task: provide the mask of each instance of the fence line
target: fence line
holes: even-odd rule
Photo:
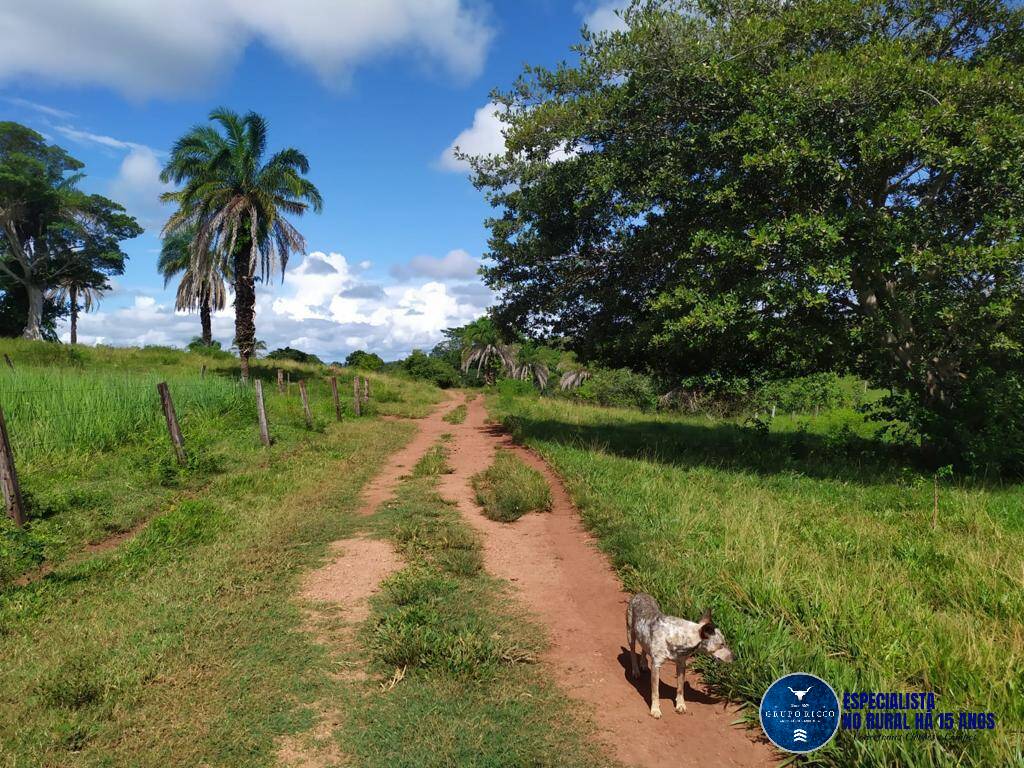
[[[214,411],[223,415],[249,405],[248,386],[219,377],[206,377],[205,365],[198,378],[156,382],[157,399],[145,394],[147,376],[75,373],[54,376],[50,371],[23,371],[0,381],[0,481],[7,513],[18,526],[24,524],[25,512],[15,465],[15,453],[2,406],[6,404],[13,419],[13,441],[20,455],[66,451],[71,445],[91,450],[106,450],[154,428],[161,409],[176,461],[184,466],[187,462],[184,439],[172,394],[172,388],[186,415]],[[258,377],[254,382],[255,403],[260,438],[264,445],[272,445],[261,381]],[[369,377],[353,377],[353,411],[359,417],[371,398]],[[305,425],[311,429],[314,424],[308,382],[303,378],[298,385]],[[327,378],[336,420],[342,420],[342,411],[336,375]],[[290,373],[286,379],[285,396],[290,392]],[[55,424],[54,413],[65,418]],[[284,378],[278,371],[278,384]]]

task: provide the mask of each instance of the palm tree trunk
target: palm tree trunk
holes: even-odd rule
[[[77,345],[77,327],[78,315],[77,292],[77,286],[71,285],[69,290],[71,311],[70,326],[70,345]]]
[[[239,351],[242,381],[249,382],[249,360],[253,352],[255,337],[255,283],[250,271],[250,264],[247,246],[236,251],[234,261],[235,291],[235,340]]]
[[[212,327],[210,302],[208,296],[204,296],[201,302],[200,308],[200,312],[202,332],[202,341],[205,346],[210,346],[212,343]]]

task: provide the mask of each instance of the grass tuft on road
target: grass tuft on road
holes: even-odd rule
[[[467,405],[464,402],[453,409],[442,417],[444,421],[450,424],[457,425],[463,423],[467,417],[468,411]]]
[[[513,522],[529,512],[549,511],[551,507],[551,493],[547,481],[541,473],[527,465],[511,451],[498,449],[491,467],[472,478],[473,485],[477,498],[486,516],[493,520],[504,522]]]

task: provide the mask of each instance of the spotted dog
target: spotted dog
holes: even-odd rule
[[[659,697],[659,678],[660,668],[665,661],[672,660],[676,665],[677,676],[676,711],[680,713],[686,710],[684,694],[684,678],[687,659],[696,652],[704,652],[723,662],[733,662],[733,655],[721,631],[713,624],[710,611],[706,611],[699,621],[695,622],[663,614],[656,600],[650,595],[640,593],[631,598],[627,607],[626,620],[632,675],[637,678],[640,673],[635,645],[639,641],[642,653],[650,658],[651,705],[650,714],[657,719],[661,717]]]

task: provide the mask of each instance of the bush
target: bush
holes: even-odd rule
[[[658,403],[654,386],[650,378],[646,375],[635,373],[625,368],[619,369],[599,369],[593,372],[592,376],[573,392],[572,396],[576,399],[607,407],[634,407],[645,411],[654,409]]]
[[[764,385],[754,394],[753,401],[755,407],[768,410],[775,406],[783,412],[807,412],[817,408],[823,410],[840,407],[855,407],[861,404],[864,398],[864,382],[853,377],[842,377],[830,372],[823,372],[801,377],[771,381]]]
[[[882,399],[875,410],[875,417],[898,424],[904,420],[921,438],[922,448],[931,463],[937,465],[954,464],[958,469],[977,474],[1016,477],[1024,477],[1024,422],[1020,419],[1024,409],[1024,374],[998,374],[992,370],[967,381],[956,397],[957,406],[941,412],[917,402],[908,395],[898,393]]]
[[[379,371],[386,363],[379,355],[361,350],[356,350],[347,356],[344,363],[345,367],[352,367],[370,371]]]
[[[537,390],[531,381],[526,381],[518,379],[513,379],[505,378],[499,380],[497,384],[498,394],[503,397],[509,397],[531,395],[537,394]]]
[[[289,360],[301,363],[323,365],[322,360],[315,355],[298,350],[286,346],[286,347],[273,350],[266,357],[270,360]]]
[[[430,357],[420,350],[415,350],[401,364],[401,369],[414,378],[429,381],[442,388],[448,388],[457,386],[462,382],[459,372],[448,363],[443,360]]]

